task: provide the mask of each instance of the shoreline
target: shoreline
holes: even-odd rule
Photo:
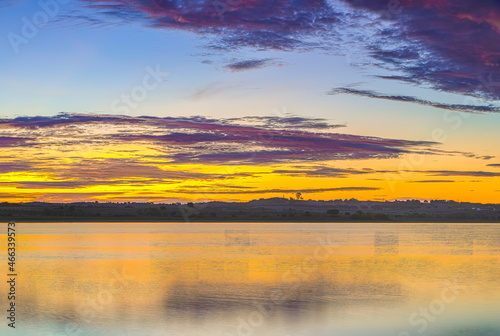
[[[263,224],[261,223],[278,224],[282,223],[285,224],[291,223],[302,224],[333,224],[337,223],[344,224],[374,223],[395,224],[403,223],[438,224],[462,224],[493,224],[500,223],[500,220],[490,219],[481,220],[473,219],[449,219],[405,220],[362,220],[358,219],[354,220],[343,219],[333,220],[306,220],[302,219],[292,220],[262,220],[252,219],[244,220],[240,219],[206,220],[191,220],[187,221],[181,220],[159,219],[140,219],[92,218],[64,218],[44,219],[22,218],[14,219],[0,218],[0,221],[5,222],[13,221],[17,223],[157,223],[186,224],[209,223],[216,223],[220,224],[229,223],[234,223]]]

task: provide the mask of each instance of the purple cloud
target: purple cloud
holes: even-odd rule
[[[16,134],[17,142],[10,140],[9,145],[18,145],[21,151],[28,145],[18,140],[29,138],[31,147],[50,147],[53,152],[69,152],[59,157],[70,158],[73,162],[54,167],[54,153],[51,157],[32,155],[29,166],[20,162],[7,162],[0,166],[0,172],[23,171],[41,171],[51,175],[51,180],[46,182],[20,181],[14,184],[21,188],[73,188],[117,183],[127,185],[139,186],[155,183],[177,183],[189,180],[204,180],[214,182],[242,177],[251,177],[269,173],[296,176],[321,177],[343,177],[354,175],[389,172],[369,169],[346,169],[324,166],[318,163],[336,160],[356,160],[386,158],[396,158],[405,153],[413,153],[435,155],[463,155],[463,153],[440,151],[436,142],[393,139],[346,134],[334,132],[340,125],[333,125],[323,119],[299,117],[249,117],[222,119],[213,119],[201,117],[137,117],[63,114],[51,117],[27,117],[0,120],[0,126],[11,134]],[[285,163],[295,165],[289,168],[266,170],[260,173],[228,172],[212,173],[171,169],[166,165],[185,164],[225,165],[232,166],[243,165],[266,166]],[[127,158],[110,158],[88,159],[79,154],[104,145],[119,148],[130,148]],[[498,176],[496,173],[478,172],[431,171],[422,173],[443,176]],[[151,154],[145,155],[141,153],[140,148],[149,148]]]
[[[361,90],[350,88],[334,88],[327,94],[331,95],[342,94],[347,94],[377,99],[412,103],[441,109],[471,113],[482,113],[486,112],[495,113],[500,113],[500,107],[492,104],[484,105],[449,104],[439,103],[417,98],[416,97],[400,95],[386,95],[368,90]]]
[[[337,168],[322,166],[312,166],[310,167],[298,166],[293,169],[278,169],[273,171],[273,173],[294,176],[320,177],[346,177],[350,175],[369,174],[377,173],[376,171],[371,169],[345,169]]]
[[[423,173],[427,173],[428,175],[439,176],[463,176],[482,177],[496,177],[500,176],[500,173],[493,172],[479,171],[458,171],[444,170],[440,170],[438,171],[420,171]]]
[[[212,49],[229,50],[240,47],[251,47],[257,50],[270,49],[290,51],[320,49],[339,54],[353,51],[361,57],[360,63],[379,66],[390,71],[391,75],[378,75],[383,78],[433,87],[438,90],[492,99],[500,99],[500,19],[500,4],[495,1],[485,1],[479,6],[472,0],[441,1],[425,0],[401,0],[395,3],[387,0],[342,0],[335,2],[323,0],[300,1],[286,0],[251,0],[239,1],[217,0],[185,1],[101,0],[96,1],[82,0],[89,22],[118,20],[125,24],[137,22],[149,27],[159,29],[179,29],[202,35]],[[232,65],[239,70],[257,68],[263,65],[262,60],[249,60]]]
[[[274,59],[270,58],[265,58],[267,59],[254,59],[235,62],[227,65],[225,67],[234,72],[238,72],[250,70],[259,69],[270,66],[275,65],[279,65],[281,64]]]
[[[314,36],[318,31],[325,30],[337,19],[338,14],[323,0],[302,1],[282,0],[256,0],[234,1],[219,0],[183,1],[102,0],[94,1],[85,0],[87,7],[95,10],[100,14],[126,21],[138,21],[149,27],[167,29],[179,29],[202,34],[212,34],[220,37],[213,48],[230,48],[236,46],[249,46],[287,50],[304,45],[303,35]]]
[[[415,141],[399,139],[389,139],[337,133],[331,131],[344,125],[332,125],[323,119],[299,117],[247,117],[216,120],[202,117],[178,118],[138,117],[61,114],[53,117],[29,117],[0,120],[0,126],[8,127],[17,135],[29,135],[34,138],[33,145],[60,146],[64,142],[64,150],[70,150],[70,146],[87,146],[105,143],[120,145],[133,142],[153,145],[159,150],[169,154],[163,158],[164,163],[212,163],[235,164],[243,163],[264,164],[283,162],[311,162],[333,160],[348,160],[378,158],[393,158],[405,153],[415,152],[433,154],[449,154],[433,148],[438,143],[427,141]],[[141,162],[139,168],[130,167],[126,172],[137,171],[150,171],[154,167],[143,167]],[[89,131],[83,135],[76,129],[65,127],[74,124]],[[158,169],[151,174],[162,174]],[[16,141],[10,141],[9,145],[15,145]],[[115,170],[111,175],[119,174]],[[103,132],[102,125],[107,125]],[[106,170],[99,170],[102,175]]]
[[[8,173],[13,172],[29,171],[33,171],[34,169],[31,163],[23,162],[16,161],[14,162],[0,162],[0,174]]]
[[[500,73],[498,69],[500,62],[500,20],[500,4],[495,1],[485,1],[478,7],[476,2],[469,0],[440,1],[428,0],[401,0],[397,12],[390,16],[387,0],[344,0],[356,10],[367,11],[381,15],[389,24],[378,32],[378,43],[370,44],[370,55],[384,66],[400,73],[383,77],[418,84],[429,84],[437,89],[449,92],[459,93],[494,99],[500,98]]]
[[[412,152],[418,148],[436,145],[436,143],[427,141],[411,141],[395,139],[387,139],[335,133],[316,133],[277,129],[265,129],[251,126],[231,125],[221,122],[190,123],[189,131],[182,132],[174,132],[164,135],[117,135],[113,137],[120,141],[146,142],[169,147],[181,146],[176,154],[170,156],[174,163],[193,163],[197,162],[208,163],[243,163],[266,164],[277,162],[322,161],[331,160],[381,158],[396,157],[403,153]],[[169,120],[169,127],[173,121]]]
[[[33,140],[33,138],[23,137],[16,137],[0,136],[0,147],[14,147],[23,146],[27,144],[28,142]]]
[[[72,114],[66,113],[61,113],[56,116],[49,117],[47,116],[19,117],[11,119],[0,119],[0,125],[7,127],[29,128],[29,129],[53,127],[69,124],[73,125],[76,124],[87,124],[96,122],[103,123],[135,123],[141,121],[141,119],[135,119],[131,117],[123,118],[121,116],[99,115]]]
[[[305,189],[273,189],[251,190],[245,190],[223,191],[216,190],[214,191],[201,191],[197,190],[195,194],[256,194],[279,193],[295,193],[299,192],[304,193],[314,193],[332,191],[362,191],[379,190],[379,188],[365,187],[338,187],[336,188],[327,188]],[[179,190],[174,193],[192,193],[192,190]]]

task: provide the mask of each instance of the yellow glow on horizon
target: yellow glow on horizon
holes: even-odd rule
[[[439,153],[434,155],[406,154],[398,158],[387,159],[345,160],[318,162],[255,164],[236,165],[232,164],[172,163],[162,147],[154,144],[137,143],[119,144],[76,145],[58,146],[52,145],[42,152],[37,147],[29,147],[19,151],[7,148],[5,155],[11,157],[7,163],[25,162],[31,166],[17,171],[0,173],[0,193],[3,201],[17,202],[21,200],[100,201],[146,200],[157,201],[175,199],[198,201],[214,200],[227,201],[247,201],[260,198],[281,197],[294,197],[296,192],[301,192],[304,199],[322,200],[327,199],[389,200],[401,198],[445,199],[475,202],[498,202],[499,176],[474,176],[474,171],[484,171],[487,161],[458,154]],[[324,173],[316,175],[306,173],[322,167],[332,168],[342,171],[332,171],[330,176]],[[470,172],[470,176],[453,175],[453,171]],[[119,175],[113,178],[113,172],[119,168]],[[275,173],[279,170],[293,173]]]

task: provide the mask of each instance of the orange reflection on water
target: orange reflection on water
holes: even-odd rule
[[[332,324],[352,326],[369,316],[377,327],[391,315],[390,323],[407,325],[408,313],[420,306],[438,298],[449,283],[456,283],[465,288],[449,311],[458,315],[469,309],[472,302],[477,311],[491,312],[500,298],[498,226],[458,227],[460,231],[454,236],[445,234],[458,228],[439,229],[439,225],[423,227],[415,225],[393,226],[353,224],[342,227],[327,224],[252,226],[252,224],[240,225],[243,230],[228,230],[226,225],[190,225],[186,231],[160,224],[149,224],[148,230],[141,232],[98,233],[27,233],[20,236],[18,303],[24,317],[34,323],[71,321],[84,330],[103,330],[107,327],[125,325],[131,330],[144,323],[185,333],[193,323],[218,332],[229,331],[237,320],[260,305],[273,308],[270,330],[280,330],[280,325],[295,324],[306,325],[319,323],[330,329]],[[117,229],[110,225],[109,232]]]

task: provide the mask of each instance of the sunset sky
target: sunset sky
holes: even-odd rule
[[[0,201],[20,202],[129,201],[177,202],[215,200],[246,200],[293,195],[300,191],[305,199],[333,199],[388,200],[410,198],[500,203],[500,5],[499,1],[431,0],[171,0],[128,1],[82,0],[0,1],[0,163]]]

